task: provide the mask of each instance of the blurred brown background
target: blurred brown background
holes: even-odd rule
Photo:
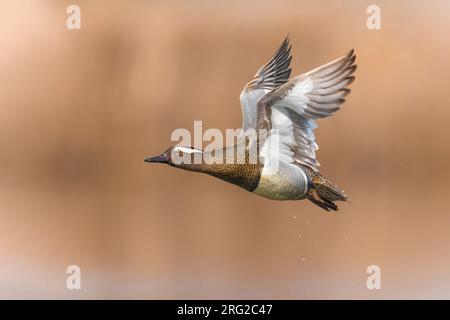
[[[450,298],[449,126],[450,106],[450,38],[449,1],[199,1],[11,1],[0,2],[0,298],[354,298]],[[289,32],[293,46],[293,74],[299,74],[333,59],[355,47],[358,67],[352,92],[342,110],[332,118],[319,122],[318,137],[323,174],[348,192],[352,203],[341,205],[340,214],[330,215],[308,202],[278,202],[264,199],[208,176],[176,170],[168,166],[144,164],[143,158],[164,151],[170,144],[171,131],[178,128],[192,129],[194,120],[203,120],[203,128],[238,128],[242,122],[238,95],[246,82],[269,57]],[[82,271],[82,291],[68,291],[65,286],[67,265],[78,264]],[[376,2],[381,7],[382,29],[374,32],[366,28],[367,6]],[[373,264],[382,267],[381,291],[366,289],[366,268]],[[81,8],[81,30],[66,30],[67,5],[78,4]]]

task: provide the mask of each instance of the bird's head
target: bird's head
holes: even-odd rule
[[[173,166],[180,167],[186,164],[190,165],[195,164],[200,160],[201,164],[201,157],[195,157],[204,154],[202,150],[193,147],[173,146],[169,148],[164,152],[160,155],[152,157],[147,158],[143,161],[151,163],[165,163]]]

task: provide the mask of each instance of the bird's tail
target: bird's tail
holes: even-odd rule
[[[310,186],[306,198],[318,206],[327,211],[333,210],[334,211],[338,211],[338,206],[333,202],[338,201],[347,201],[348,199],[344,192],[330,182],[324,177],[320,174],[308,168],[305,168],[309,179]]]

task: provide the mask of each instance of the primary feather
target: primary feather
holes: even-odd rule
[[[346,87],[355,79],[352,75],[356,69],[354,52],[352,49],[349,53],[325,65],[306,73],[300,75],[290,80],[284,84],[270,91],[257,101],[257,128],[273,130],[269,135],[277,135],[283,145],[280,149],[291,162],[296,162],[307,166],[316,171],[320,164],[316,159],[315,152],[318,148],[313,130],[317,126],[314,120],[330,116],[339,109],[341,104],[345,101],[345,97],[351,91]],[[268,141],[261,141],[263,144]]]

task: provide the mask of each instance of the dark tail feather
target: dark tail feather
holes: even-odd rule
[[[338,211],[338,208],[334,201],[344,201],[348,200],[348,198],[343,191],[342,191],[336,186],[331,183],[318,173],[313,171],[309,169],[306,169],[310,180],[310,188],[306,197],[308,199],[315,204],[323,209],[327,211],[333,210],[334,211]]]

